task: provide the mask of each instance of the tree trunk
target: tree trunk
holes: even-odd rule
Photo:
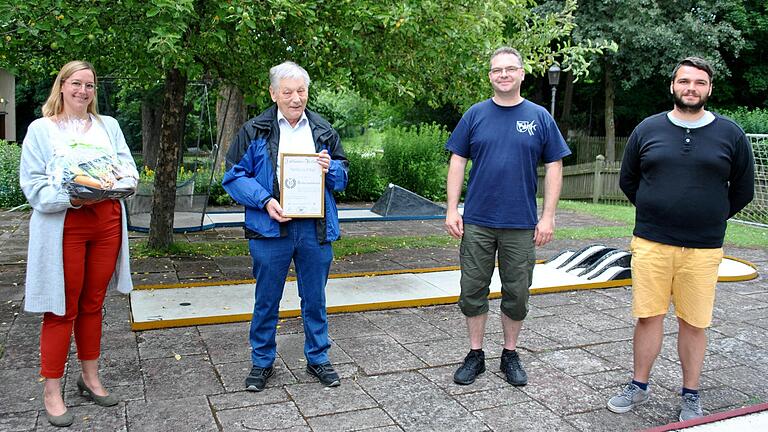
[[[178,152],[181,145],[179,129],[183,123],[184,103],[187,79],[186,75],[178,69],[174,68],[166,71],[165,85],[163,100],[163,110],[159,153],[157,167],[155,172],[154,191],[148,243],[149,247],[155,249],[166,249],[171,245],[173,238],[173,223],[175,206],[176,184],[178,161]]]
[[[606,61],[604,70],[605,70],[604,82],[605,88],[605,111],[604,115],[605,121],[605,160],[611,162],[616,160],[615,147],[615,132],[614,111],[615,87],[612,75],[612,66]]]
[[[141,106],[142,128],[142,144],[143,164],[148,167],[154,170],[157,165],[157,160],[159,151],[161,123],[162,117],[162,100],[157,96],[158,90],[150,90],[147,95],[142,101]]]
[[[177,170],[183,163],[183,156],[186,149],[185,137],[187,118],[193,107],[193,103],[188,104],[182,104],[181,106],[180,123],[176,131],[177,139],[179,143],[177,161]]]
[[[568,139],[568,136],[571,125],[571,110],[573,103],[573,93],[574,87],[573,83],[574,79],[572,72],[565,72],[565,88],[563,102],[563,110],[561,116],[560,129],[565,139]]]
[[[224,83],[220,89],[216,105],[216,116],[218,136],[217,138],[218,148],[216,159],[215,172],[218,178],[225,168],[225,160],[227,152],[232,141],[240,128],[246,120],[246,108],[242,91],[236,85]]]

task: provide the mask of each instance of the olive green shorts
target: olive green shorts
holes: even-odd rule
[[[532,282],[535,257],[533,230],[494,228],[465,224],[463,237],[460,245],[461,289],[458,304],[464,315],[470,317],[487,313],[489,308],[488,301],[491,279],[494,273],[497,251],[498,256],[502,298],[501,303],[501,311],[512,320],[521,321],[527,316],[528,308],[529,288]]]

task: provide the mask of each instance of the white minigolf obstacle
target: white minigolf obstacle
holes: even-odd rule
[[[254,280],[225,282],[208,285],[169,285],[139,286],[130,294],[132,330],[140,330],[242,321],[250,321],[253,305]],[[333,275],[326,286],[326,301],[328,313],[348,312],[455,303],[459,296],[461,271],[455,268],[406,270],[378,275],[374,273],[342,275]],[[536,264],[530,289],[531,295],[572,290],[606,288],[631,285],[631,254],[627,251],[596,244],[591,244],[577,251],[562,251],[550,259]],[[748,280],[757,277],[757,272],[752,264],[726,256],[720,266],[718,280],[722,282]],[[300,300],[295,280],[288,280],[280,306],[281,317],[300,316]],[[501,284],[497,268],[490,283],[490,298],[500,298]]]

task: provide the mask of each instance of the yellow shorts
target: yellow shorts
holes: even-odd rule
[[[689,248],[662,244],[633,236],[630,247],[632,258],[631,263],[633,292],[632,313],[635,318],[644,318],[666,314],[669,309],[670,299],[674,305],[676,316],[695,327],[706,328],[711,324],[719,264],[723,257],[723,248]]]

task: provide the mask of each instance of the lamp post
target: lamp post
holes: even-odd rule
[[[6,139],[5,122],[5,118],[7,113],[6,108],[8,101],[2,97],[0,97],[0,139]]]
[[[559,82],[561,70],[557,65],[553,64],[548,70],[548,80],[551,87],[551,104],[550,113],[554,119],[555,113],[555,98],[556,94],[557,86]]]

